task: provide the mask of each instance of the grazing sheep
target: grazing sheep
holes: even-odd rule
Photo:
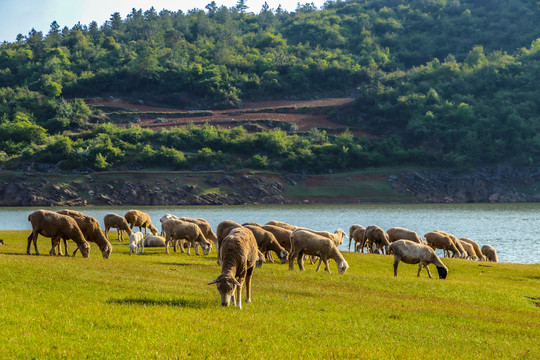
[[[369,252],[374,253],[373,246],[376,246],[382,252],[386,251],[387,254],[388,250],[388,246],[390,245],[387,234],[385,233],[383,229],[376,225],[370,225],[366,228],[363,240],[363,242],[361,245],[362,253],[364,246],[368,246]]]
[[[231,230],[238,227],[242,227],[242,225],[231,220],[226,220],[218,224],[217,231],[217,261],[218,265],[221,265],[220,250],[220,242],[229,234]]]
[[[112,228],[116,228],[119,241],[123,241],[123,235],[124,231],[127,232],[128,236],[131,235],[132,231],[127,222],[125,218],[117,214],[112,213],[105,215],[104,219],[105,231],[105,235],[108,240],[108,231]]]
[[[272,220],[268,222],[267,221],[266,225],[271,225],[275,226],[292,231],[294,231],[298,227],[281,221]]]
[[[0,246],[3,245],[4,245],[4,243],[3,239],[0,239]]]
[[[341,274],[345,273],[349,265],[343,257],[332,240],[328,238],[306,230],[297,230],[291,233],[291,251],[289,257],[289,270],[294,270],[294,260],[296,256],[300,270],[304,270],[303,261],[303,255],[310,255],[319,256],[326,267],[326,271],[330,273],[328,262],[328,259],[333,259],[337,262],[338,272]],[[319,271],[321,263],[320,261],[316,271]]]
[[[483,245],[481,249],[482,254],[483,253],[485,257],[488,261],[496,262],[500,261],[498,259],[497,251],[492,246],[488,245]]]
[[[438,248],[444,250],[446,255],[446,251],[451,251],[454,258],[459,258],[461,255],[458,249],[449,234],[441,231],[434,230],[425,234],[424,237],[426,238],[427,244],[434,250]]]
[[[37,244],[37,240],[38,234],[51,239],[52,247],[50,251],[50,255],[55,255],[55,248],[62,238],[66,242],[68,238],[72,240],[76,243],[84,258],[89,257],[89,251],[90,247],[76,221],[72,218],[68,216],[45,210],[37,210],[29,215],[28,219],[31,223],[32,227],[32,231],[28,239],[27,250],[27,254],[30,255],[30,251],[31,243],[34,242],[35,254],[39,255]],[[66,256],[69,256],[67,250],[66,251]]]
[[[144,243],[144,247],[165,247],[165,238],[161,236],[156,235],[149,233],[147,233],[145,237]]]
[[[103,232],[98,221],[93,217],[77,211],[64,209],[56,212],[58,213],[72,217],[77,223],[87,241],[96,243],[101,250],[103,258],[108,259],[112,251],[112,246]],[[67,243],[65,239],[64,240],[65,251],[67,252]],[[74,257],[78,249],[74,249],[73,255]]]
[[[272,233],[275,237],[279,244],[286,250],[290,252],[291,247],[290,236],[292,232],[291,230],[288,230],[284,228],[273,225],[263,225],[262,228]]]
[[[423,265],[427,271],[429,278],[432,278],[428,265],[433,263],[437,268],[440,279],[444,279],[447,277],[448,269],[442,262],[435,252],[430,246],[418,243],[408,240],[398,240],[389,245],[389,253],[394,255],[394,276],[397,277],[397,269],[400,261],[409,264],[419,264],[417,277],[420,277],[420,273]]]
[[[213,231],[208,221],[202,218],[196,218],[182,217],[178,219],[180,220],[190,222],[195,224],[198,225],[206,239],[213,242],[216,246],[217,248],[217,237],[215,233]]]
[[[195,249],[196,255],[199,255],[197,244],[198,242],[201,247],[204,255],[208,255],[211,251],[212,243],[207,241],[201,230],[196,224],[180,220],[170,219],[163,222],[163,227],[166,235],[165,242],[166,253],[168,253],[168,245],[171,240],[184,240],[188,242],[188,255],[190,255],[190,249],[192,245]]]
[[[220,241],[220,256],[222,260],[222,272],[217,278],[208,284],[216,284],[221,297],[221,302],[222,306],[229,306],[232,297],[234,303],[238,308],[242,309],[241,289],[245,281],[246,287],[246,303],[251,302],[251,280],[255,266],[259,268],[261,264],[259,260],[260,254],[255,237],[251,231],[244,227],[238,227],[232,229],[227,236]]]
[[[143,212],[138,210],[129,210],[124,216],[126,220],[129,224],[131,229],[136,226],[138,226],[140,232],[144,227],[144,233],[146,234],[148,228],[155,236],[158,232],[157,229],[153,225],[150,218],[149,214]]]
[[[485,259],[485,257],[482,252],[478,244],[474,241],[468,238],[464,238],[466,237],[459,239],[462,241],[468,243],[472,245],[476,255],[479,260],[484,261]]]
[[[420,244],[425,244],[425,243],[419,235],[414,231],[401,227],[393,227],[387,230],[388,238],[389,242],[391,243],[398,240],[403,239],[409,240]]]
[[[288,251],[283,248],[278,242],[275,237],[272,233],[264,229],[259,226],[249,225],[243,225],[247,228],[252,231],[257,243],[259,250],[263,253],[274,251],[280,260],[282,264],[287,263]]]
[[[460,254],[460,258],[464,258],[463,259],[467,257],[467,253],[466,251],[461,244],[461,243],[458,238],[454,235],[449,233],[447,233],[450,237],[456,246],[461,255]]]
[[[354,224],[350,227],[349,232],[349,250],[350,252],[351,243],[354,239],[355,244],[354,249],[354,251],[357,251],[357,245],[358,243],[362,243],[365,232],[365,228],[361,225],[357,224]]]
[[[129,242],[128,246],[130,250],[130,255],[134,252],[136,255],[141,249],[141,253],[144,253],[144,234],[141,232],[132,232],[132,233],[129,237]]]
[[[472,245],[466,242],[461,240],[456,240],[460,243],[467,255],[467,259],[475,260],[479,259],[478,258]]]
[[[163,223],[167,220],[174,219],[178,220],[180,219],[176,216],[171,214],[166,214],[160,218],[161,227],[161,231],[160,235],[163,236],[165,236],[166,235],[163,229]]]

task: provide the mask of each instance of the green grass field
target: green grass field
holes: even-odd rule
[[[343,253],[350,266],[346,274],[338,276],[335,262],[330,262],[332,273],[315,272],[315,266],[306,264],[306,271],[289,271],[287,265],[267,264],[255,271],[253,281],[253,301],[242,309],[222,308],[215,285],[207,286],[220,272],[214,249],[208,257],[175,253],[165,254],[163,248],[146,249],[143,255],[129,255],[126,244],[112,240],[114,249],[110,259],[104,260],[94,244],[89,258],[72,258],[25,255],[27,231],[0,231],[0,237],[6,243],[0,247],[0,359],[7,359],[71,359],[236,358],[266,359],[291,358],[312,359],[540,359],[540,264],[531,265],[482,263],[455,259],[442,259],[450,270],[447,280],[429,279],[424,271],[416,278],[417,265],[400,264],[399,277],[393,278],[392,256]],[[39,236],[38,246],[42,254],[48,254],[50,240]]]

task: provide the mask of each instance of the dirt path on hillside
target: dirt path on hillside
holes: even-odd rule
[[[238,126],[238,122],[254,122],[260,120],[271,120],[279,122],[286,122],[295,123],[298,130],[305,131],[314,128],[324,129],[329,132],[340,132],[347,127],[357,136],[370,136],[363,128],[347,126],[333,122],[323,113],[292,113],[278,112],[278,109],[289,108],[311,108],[338,107],[352,102],[354,98],[326,98],[314,100],[280,100],[249,102],[243,103],[241,108],[229,109],[210,109],[213,114],[206,116],[197,115],[185,117],[168,117],[161,122],[157,122],[154,118],[142,120],[138,124],[139,126],[156,130],[165,128],[167,129],[186,125],[192,123],[201,125],[207,123],[220,127],[227,128]],[[142,103],[135,103],[119,98],[95,98],[85,100],[90,105],[114,107],[145,113],[152,112],[178,112],[183,110],[172,108],[152,106]],[[261,111],[267,109],[267,112]]]

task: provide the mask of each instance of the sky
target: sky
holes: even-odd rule
[[[133,8],[145,11],[153,6],[158,13],[164,9],[174,11],[181,10],[185,12],[194,8],[203,9],[213,0],[0,0],[0,43],[6,41],[14,43],[18,34],[27,35],[33,27],[36,31],[42,31],[45,36],[48,32],[51,24],[55,19],[62,29],[66,25],[69,29],[79,22],[86,26],[95,20],[99,26],[109,19],[112,13],[119,12],[124,20]],[[296,10],[297,4],[314,3],[319,9],[326,0],[266,0],[270,8],[275,9],[281,4],[282,8],[290,12]],[[259,13],[265,0],[245,0],[250,12]],[[237,0],[214,0],[218,6],[232,7],[236,5]]]

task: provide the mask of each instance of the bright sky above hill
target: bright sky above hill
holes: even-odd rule
[[[119,12],[123,19],[133,8],[147,10],[153,6],[158,13],[164,9],[174,11],[181,10],[185,12],[194,8],[203,9],[213,0],[0,0],[0,43],[4,41],[14,42],[18,34],[27,35],[33,27],[36,31],[42,31],[45,36],[48,32],[51,24],[55,19],[62,29],[66,25],[69,29],[79,22],[84,25],[88,25],[91,21],[96,21],[100,27],[115,12]],[[282,8],[290,12],[295,10],[298,4],[313,3],[319,8],[324,4],[325,0],[300,1],[296,0],[266,0],[270,8],[275,9],[281,4]],[[265,0],[245,0],[250,12],[259,13]],[[218,6],[231,7],[237,5],[237,0],[214,0]]]

